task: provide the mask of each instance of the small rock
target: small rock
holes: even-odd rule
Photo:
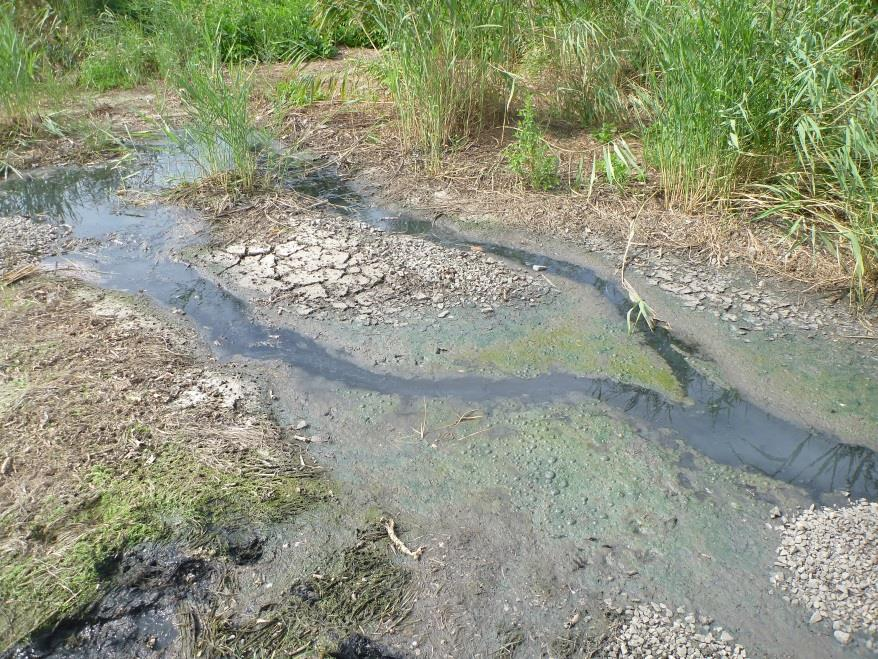
[[[545,265],[534,264],[533,266],[532,264],[532,269],[537,272],[544,271],[548,269]]]
[[[780,507],[775,506],[770,510],[769,514],[771,518],[775,519],[781,517],[781,512],[779,508]]]
[[[840,630],[836,630],[833,635],[836,640],[843,645],[847,645],[851,639],[851,634],[847,632]]]
[[[294,426],[294,430],[303,430],[309,427],[309,423],[303,419],[297,421],[297,422]]]

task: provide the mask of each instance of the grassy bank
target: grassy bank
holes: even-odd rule
[[[342,45],[381,46],[383,57],[368,70],[382,83],[395,110],[403,145],[435,166],[445,154],[500,126],[516,137],[503,159],[526,189],[590,194],[601,182],[627,195],[633,182],[645,183],[669,210],[720,217],[726,214],[777,227],[776,236],[792,248],[804,246],[835,260],[861,301],[874,291],[878,272],[878,19],[869,0],[774,0],[614,0],[610,2],[405,0],[245,0],[196,2],[189,0],[80,0],[70,3],[5,1],[0,26],[1,112],[20,123],[73,90],[120,89],[160,80],[180,91],[202,135],[206,127],[230,149],[225,168],[240,168],[244,182],[253,179],[253,132],[242,118],[247,64],[262,62],[295,62],[281,95],[284,102],[307,103],[322,100],[322,89],[293,79],[303,59],[329,57]],[[579,161],[574,176],[561,175],[562,156],[551,146],[558,129],[587,131],[605,145],[601,153]],[[219,66],[233,69],[223,79]]]
[[[169,347],[169,332],[117,300],[105,299],[77,284],[35,279],[0,292],[0,350],[6,357],[0,380],[0,406],[6,430],[0,443],[0,538],[0,653],[32,632],[78,612],[95,599],[106,585],[108,568],[122,552],[146,540],[173,540],[222,556],[225,552],[225,529],[255,528],[292,517],[329,499],[328,486],[309,460],[291,455],[276,426],[243,401],[247,390],[228,389],[223,377],[204,371],[194,360]],[[47,324],[36,319],[55,312],[64,322]]]
[[[381,71],[401,115],[400,128],[405,140],[435,157],[502,121],[512,123],[523,107],[520,144],[509,165],[522,173],[523,182],[536,188],[553,187],[552,158],[533,146],[541,141],[528,102],[537,107],[537,126],[578,125],[611,142],[601,157],[584,164],[577,186],[601,177],[614,184],[648,169],[656,173],[660,196],[667,207],[692,213],[726,211],[782,226],[790,241],[833,254],[850,275],[853,289],[861,299],[874,284],[878,262],[878,140],[878,21],[871,3],[861,0],[836,2],[699,0],[693,3],[670,0],[620,0],[611,3],[515,2],[496,0],[473,2],[366,0],[356,3],[355,22],[374,27],[389,46]],[[643,146],[639,161],[617,133]]]

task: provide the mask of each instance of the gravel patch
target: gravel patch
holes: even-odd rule
[[[403,324],[416,314],[451,319],[454,308],[466,306],[490,315],[501,305],[532,306],[556,291],[543,277],[513,270],[482,252],[452,249],[411,236],[387,233],[369,225],[339,218],[301,220],[277,242],[270,244],[233,244],[207,257],[241,287],[262,293],[270,303],[281,309],[288,308],[302,315],[332,316],[355,319],[365,324],[386,323]]]
[[[6,266],[19,266],[25,263],[37,261],[53,251],[58,242],[70,236],[72,230],[69,226],[37,221],[25,216],[7,216],[0,218],[0,269]]]
[[[610,658],[632,657],[636,658],[657,657],[673,657],[681,659],[696,659],[709,657],[743,659],[747,657],[746,651],[739,645],[735,645],[733,636],[721,627],[711,627],[713,620],[705,616],[698,617],[679,608],[675,611],[660,603],[637,604],[627,611],[628,621],[606,648],[606,656]]]
[[[773,342],[778,336],[791,332],[802,333],[812,338],[819,334],[830,338],[868,336],[876,336],[869,326],[878,320],[878,308],[860,310],[861,317],[845,302],[847,298],[843,291],[823,299],[812,291],[777,279],[760,279],[731,266],[721,268],[698,262],[690,262],[656,249],[644,249],[629,256],[629,268],[643,276],[648,283],[679,298],[685,307],[697,312],[709,313],[725,323],[734,335],[745,343],[760,337]],[[586,235],[582,240],[591,250],[619,258],[621,254],[615,242]],[[649,290],[642,290],[642,294],[648,298]]]
[[[776,564],[785,570],[772,576],[773,584],[789,593],[789,598],[813,610],[810,622],[816,624],[824,620],[831,622],[836,640],[843,644],[850,642],[853,632],[864,632],[874,637],[878,630],[878,504],[862,500],[841,508],[826,507],[819,509],[812,507],[784,525]],[[867,646],[874,647],[874,639],[869,639]]]

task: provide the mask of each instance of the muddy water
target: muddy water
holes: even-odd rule
[[[673,469],[669,451],[697,471],[677,474],[683,486],[716,463],[759,473],[758,488],[767,489],[774,482],[797,485],[816,498],[841,490],[873,499],[878,496],[875,452],[866,447],[849,444],[771,413],[692,366],[697,351],[663,330],[643,335],[645,346],[669,366],[687,399],[681,402],[644,387],[603,378],[553,372],[529,378],[445,374],[431,377],[373,370],[291,328],[258,320],[246,301],[231,294],[176,256],[181,250],[210,240],[198,218],[163,206],[134,204],[116,194],[121,186],[136,190],[155,190],[192,175],[194,168],[182,158],[161,149],[144,149],[135,168],[72,169],[39,173],[24,181],[9,181],[0,188],[0,214],[20,213],[70,225],[83,244],[74,252],[47,260],[47,266],[75,268],[104,287],[142,293],[163,305],[185,313],[218,356],[281,365],[295,373],[295,382],[339,388],[337,426],[355,435],[387,436],[419,414],[420,400],[436,401],[435,408],[453,415],[454,401],[483,408],[517,438],[499,453],[496,430],[485,435],[486,440],[437,461],[398,444],[354,444],[338,452],[338,465],[352,470],[351,483],[369,484],[377,494],[364,497],[363,503],[379,503],[383,480],[361,465],[372,465],[394,475],[424,524],[443,515],[438,507],[452,508],[464,499],[472,506],[459,514],[475,529],[499,511],[486,509],[485,491],[500,491],[512,482],[508,522],[526,543],[539,527],[581,541],[619,531],[597,519],[590,528],[573,534],[563,530],[572,518],[586,517],[589,507],[618,488],[618,496],[646,497],[650,474],[616,463],[611,446],[621,455],[642,438],[661,443],[656,465]],[[475,243],[485,251],[519,265],[541,264],[576,287],[598,292],[615,310],[615,322],[625,322],[626,296],[615,284],[576,264],[484,241],[467,241],[455,233],[414,217],[400,216],[376,207],[329,170],[289,178],[289,186],[329,201],[342,214],[373,223],[385,230],[406,232],[453,247],[468,248]],[[766,560],[750,540],[717,543],[716,538],[736,532],[721,519],[718,529],[702,513],[692,513],[692,531],[713,534],[707,545],[733,562],[736,554],[754,562]],[[579,481],[576,467],[587,473],[592,459],[606,460],[632,483],[607,480],[597,492]],[[670,576],[657,569],[648,578],[669,593],[690,597],[693,589],[677,571]],[[760,638],[777,633],[777,625],[792,629],[777,636],[795,636],[794,613],[770,615]],[[510,552],[520,559],[509,566],[523,581],[537,554]],[[588,427],[595,437],[607,436],[590,449],[574,438]],[[685,562],[688,555],[676,544],[666,552]],[[721,481],[730,498],[741,495],[726,481]],[[637,438],[624,428],[627,420],[641,431]],[[357,418],[357,409],[374,424],[371,429]],[[473,489],[472,474],[484,479],[477,492]],[[752,612],[740,622],[758,627]],[[675,451],[681,441],[695,453]],[[613,420],[596,422],[607,409]],[[501,547],[507,540],[492,538],[486,541]],[[552,502],[532,511],[535,500]],[[715,593],[705,600],[722,607]],[[403,497],[386,494],[398,507]],[[581,419],[575,409],[592,410]],[[551,452],[543,452],[551,436]]]

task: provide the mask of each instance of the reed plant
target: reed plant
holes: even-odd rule
[[[754,219],[784,222],[792,239],[831,250],[850,271],[856,293],[862,297],[866,281],[874,277],[878,256],[878,220],[876,216],[878,145],[878,17],[871,2],[860,0],[778,0],[768,3],[758,0],[699,0],[695,3],[672,0],[631,0],[629,31],[640,35],[630,50],[639,72],[639,100],[645,109],[642,138],[646,157],[659,171],[666,203],[690,211],[716,206],[751,212]]]
[[[176,78],[181,100],[188,115],[188,121],[181,131],[174,131],[166,127],[166,134],[199,165],[204,176],[222,184],[226,189],[241,192],[251,191],[259,185],[259,155],[268,140],[264,132],[255,125],[249,111],[251,88],[251,76],[246,69],[237,66],[227,71],[217,57],[200,60],[190,60]]]
[[[0,108],[7,119],[17,118],[22,112],[26,112],[32,101],[35,88],[39,54],[33,43],[28,42],[25,36],[17,27],[15,21],[15,4],[8,2],[0,2]]]

